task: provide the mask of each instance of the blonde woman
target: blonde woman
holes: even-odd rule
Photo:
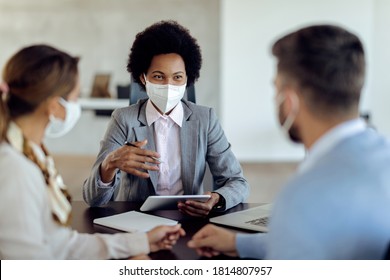
[[[0,259],[96,259],[125,258],[163,249],[170,249],[184,232],[179,225],[171,227],[167,226],[160,226],[147,233],[90,234],[80,234],[69,227],[71,210],[70,197],[60,176],[57,172],[52,159],[43,144],[43,136],[58,137],[69,131],[77,121],[80,114],[80,107],[77,100],[79,94],[78,59],[47,45],[35,45],[21,49],[11,58],[4,68],[0,102]]]

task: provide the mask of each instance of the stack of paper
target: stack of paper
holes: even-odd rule
[[[100,225],[124,231],[129,232],[146,232],[157,226],[162,225],[175,225],[178,223],[177,221],[152,215],[142,213],[135,211],[130,211],[123,213],[119,214],[101,218],[94,219],[93,223]]]

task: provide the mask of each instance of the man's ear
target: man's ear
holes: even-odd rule
[[[289,111],[294,111],[292,112],[297,113],[299,110],[300,101],[300,97],[295,89],[291,88],[288,88],[285,93],[286,95],[286,101],[288,108]]]
[[[296,111],[298,110],[299,106],[299,101],[300,103],[299,97],[295,89],[291,87],[285,87],[283,91],[283,92],[285,96],[284,106],[286,106],[285,109],[287,112]]]

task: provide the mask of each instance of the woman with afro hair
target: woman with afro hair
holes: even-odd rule
[[[213,192],[205,192],[212,196],[205,202],[190,200],[178,203],[178,209],[187,215],[205,217],[212,211],[224,211],[244,201],[249,194],[249,187],[238,161],[234,155],[213,109],[195,104],[182,98],[187,88],[194,84],[199,77],[202,60],[200,47],[187,29],[174,21],[162,21],[154,24],[137,34],[130,52],[127,68],[134,81],[147,91],[148,98],[139,100],[136,104],[114,111],[90,176],[84,184],[83,193],[85,201],[92,206],[104,205],[112,199],[119,201],[144,202],[149,195],[187,195],[204,193],[203,182],[207,163],[214,178]]]

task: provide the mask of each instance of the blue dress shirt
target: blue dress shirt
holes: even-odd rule
[[[379,259],[383,258],[390,239],[390,147],[389,142],[375,131],[366,127],[361,120],[353,120],[340,125],[330,131],[315,143],[306,158],[299,168],[297,173],[285,186],[275,201],[267,234],[238,234],[236,238],[236,245],[240,256],[244,258],[275,259]]]

